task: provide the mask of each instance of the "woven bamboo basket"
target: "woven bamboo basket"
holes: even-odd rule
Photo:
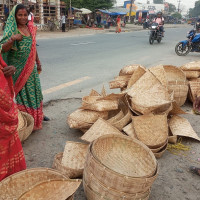
[[[168,87],[169,93],[175,92],[174,93],[174,99],[179,106],[182,106],[185,102],[187,98],[189,86],[188,88],[188,81],[171,81],[169,82],[168,83]]]
[[[110,115],[108,120],[106,121],[109,122],[111,124],[112,124],[120,120],[124,117],[124,114],[122,110],[117,110],[117,113],[116,111],[112,111],[108,114]]]
[[[132,75],[138,68],[139,67],[143,68],[144,69],[146,68],[139,64],[131,64],[133,65],[128,65],[124,67],[121,69],[119,74],[120,76],[125,75]]]
[[[196,140],[200,141],[200,138],[199,137],[192,127],[189,121],[186,119],[182,117],[178,116],[173,116],[169,121],[169,127],[171,131],[174,136],[180,136],[192,138]]]
[[[110,89],[121,88],[127,87],[129,81],[131,77],[131,75],[126,75],[122,76],[119,76],[114,79],[114,80],[109,82],[109,85]]]
[[[104,135],[113,134],[122,135],[122,133],[116,128],[106,121],[100,118],[94,123],[94,125],[80,138],[83,140],[89,142],[91,142],[100,137]]]
[[[117,173],[121,174],[125,176],[136,177],[150,177],[155,173],[157,166],[155,159],[149,150],[145,148],[137,141],[124,136],[109,135],[107,136],[103,136],[94,141],[91,147],[91,150],[94,157],[105,166],[110,169]],[[146,159],[146,163],[143,162],[144,159]],[[140,166],[140,169],[138,169],[138,166]],[[145,158],[147,157],[148,159]]]
[[[200,90],[200,79],[197,79],[193,81],[189,81],[189,87],[190,99],[193,103],[194,102],[195,98],[196,100],[197,94]]]
[[[169,94],[167,88],[160,83],[160,82],[151,72],[147,71],[130,89],[127,94],[132,97],[131,100],[131,105],[132,109],[138,111],[139,113],[146,114],[150,113],[159,108],[162,112],[162,114],[165,110],[162,107],[168,110],[169,106],[167,105],[171,105],[171,99]]]
[[[53,164],[52,168],[57,170],[66,176],[70,178],[81,178],[83,174],[83,169],[74,169],[67,167],[66,167],[61,164],[63,156],[63,153],[59,153],[55,155]]]
[[[128,83],[127,88],[130,88],[133,84],[137,82],[137,80],[138,80],[144,75],[146,71],[145,68],[139,66],[132,75]]]
[[[89,170],[89,168],[86,168],[84,171],[84,175],[83,182],[90,188],[94,191],[101,195],[102,197],[106,199],[119,200],[124,200],[141,199],[145,198],[150,195],[150,189],[141,193],[126,193],[115,190],[108,187],[99,181],[98,180]]]
[[[150,115],[145,115],[136,117],[132,117],[132,121],[134,129],[138,139],[150,148],[153,149],[158,148],[164,145],[166,142],[168,138],[168,130],[167,115],[158,115],[148,114]]]
[[[69,178],[65,176],[59,172],[55,170],[46,168],[36,168],[32,169],[28,169],[14,174],[8,177],[2,181],[0,183],[0,196],[2,200],[9,200],[18,199],[23,193],[27,191],[33,186],[41,182],[50,180],[51,179],[65,179]]]
[[[187,71],[200,71],[200,61],[195,61],[188,63],[182,66],[181,67],[182,70]]]
[[[18,129],[17,127],[19,137],[21,142],[23,141],[24,134],[27,126],[27,122],[24,116],[21,111],[18,111]]]
[[[127,135],[134,139],[137,139],[137,137],[134,130],[132,123],[131,121],[131,123],[124,127],[123,130],[125,133]]]
[[[23,137],[22,141],[25,141],[31,134],[33,130],[34,126],[34,119],[30,114],[23,112],[22,113],[22,114],[27,122],[27,126],[25,130],[24,131]]]
[[[185,74],[187,79],[192,79],[199,78],[200,74],[200,71],[184,71]]]
[[[172,144],[176,144],[177,142],[177,138],[178,140],[177,136],[169,136],[168,138],[168,142]]]
[[[80,186],[81,182],[80,180],[75,180],[67,179],[61,180],[49,180],[38,184],[34,186],[27,191],[19,197],[19,200],[34,200],[38,199],[45,200],[65,200],[73,197],[71,197],[78,188]]]
[[[154,153],[155,156],[155,153],[159,153],[168,144],[168,138],[164,145],[161,146],[162,147],[156,148],[156,149],[151,149],[151,151]],[[169,138],[169,137],[168,137]]]
[[[88,185],[87,187],[87,185],[83,180],[83,186],[85,194],[87,198],[87,200],[109,200],[107,199],[109,198],[104,198],[101,194],[97,192],[92,190]],[[148,197],[141,199],[143,198],[131,198],[134,200],[148,200],[149,198],[149,196],[146,196]],[[110,200],[114,200],[115,199],[108,199]],[[126,198],[123,199],[126,200]]]
[[[102,97],[90,96],[85,96],[87,97],[83,97],[82,101],[82,105],[81,109],[85,109],[97,111],[101,112],[105,111],[116,110],[118,109],[118,100],[115,99],[111,100],[102,100]]]
[[[79,109],[69,115],[67,119],[68,125],[69,123],[70,128],[79,129],[81,129],[90,128],[98,119],[100,117],[104,119],[107,119],[108,117],[108,112],[100,112],[88,110],[83,110]]]
[[[165,152],[167,148],[167,144],[168,145],[167,143],[159,152],[155,153],[154,154],[157,159],[161,158]]]
[[[122,175],[113,171],[108,168],[107,168],[94,158],[94,157],[89,150],[89,152],[87,156],[84,169],[89,169],[90,172],[95,175],[95,176],[98,180],[99,181],[108,187],[113,189],[116,190],[127,193],[141,193],[150,189],[153,183],[156,179],[158,174],[157,170],[154,175],[152,177],[146,178],[136,178]]]

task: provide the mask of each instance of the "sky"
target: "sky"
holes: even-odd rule
[[[185,11],[183,12],[187,12],[186,11],[190,9],[188,8],[193,8],[196,0],[181,0],[181,4],[183,5],[185,9],[184,9]],[[178,7],[178,3],[177,1],[179,0],[164,0],[167,2],[172,3]],[[117,6],[119,6],[123,5],[124,1],[125,0],[117,0]],[[140,1],[144,3],[148,2],[146,1],[148,0],[135,0],[139,2]],[[151,4],[153,1],[154,0],[150,0]]]

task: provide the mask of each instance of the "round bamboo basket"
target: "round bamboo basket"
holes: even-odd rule
[[[162,156],[165,152],[167,148],[167,144],[168,145],[167,143],[159,152],[155,153],[154,154],[157,159],[161,158]]]
[[[30,114],[23,112],[22,113],[27,122],[27,126],[25,130],[24,131],[23,140],[21,141],[25,141],[31,134],[33,130],[34,126],[34,119]]]
[[[146,191],[151,187],[156,178],[158,173],[157,162],[153,154],[150,149],[148,149],[145,145],[140,142],[136,140],[134,140],[126,136],[121,136],[119,137],[126,138],[128,139],[126,140],[131,140],[138,148],[139,152],[143,151],[143,147],[149,156],[150,154],[150,158],[147,156],[142,158],[144,163],[141,163],[141,165],[138,165],[136,170],[138,171],[142,171],[144,166],[148,165],[147,168],[153,164],[153,167],[155,164],[155,173],[150,177],[137,177],[139,178],[123,175],[125,174],[118,173],[113,170],[108,168],[99,161],[93,156],[91,152],[91,148],[93,144],[91,144],[89,149],[85,164],[85,169],[89,168],[91,173],[95,175],[99,181],[108,187],[113,189],[116,190],[127,193],[138,193]],[[121,141],[121,145],[123,145],[123,147],[128,146],[128,144],[124,142]],[[114,137],[113,135],[109,135],[109,137]],[[132,157],[131,159],[128,160],[132,160]],[[123,166],[125,166],[124,163]],[[129,152],[124,152],[127,153]],[[152,171],[154,170],[149,170]]]
[[[143,68],[144,69],[146,68],[139,64],[131,64],[133,65],[128,65],[124,67],[121,69],[119,74],[120,76],[125,75],[132,75],[138,68],[139,67]]]
[[[103,197],[106,199],[121,200],[130,200],[140,198],[146,198],[150,193],[150,189],[147,190],[147,191],[140,193],[126,193],[112,189],[108,187],[102,183],[90,172],[89,168],[86,168],[84,171],[84,176],[83,180],[87,186],[91,188],[94,191],[98,193]]]
[[[87,187],[87,185],[83,180],[83,186],[85,194],[87,198],[87,200],[109,200],[107,199],[109,198],[104,198],[101,194],[97,192],[92,190],[88,185]],[[149,196],[146,196],[148,197],[141,199],[143,198],[132,198],[135,200],[148,200],[149,198]],[[116,199],[108,199],[110,200],[114,200]],[[126,198],[123,199],[126,200]]]
[[[143,145],[143,144],[136,140],[131,139],[125,136],[108,135],[101,137],[94,141],[91,147],[91,151],[94,157],[106,167],[116,172],[125,176],[135,177],[151,177],[155,172],[157,167],[157,163],[151,151]],[[138,170],[138,165],[140,167]]]
[[[23,141],[24,134],[26,130],[27,124],[26,118],[24,116],[21,111],[18,111],[18,129],[17,127],[19,137],[21,142]]]
[[[0,197],[3,199],[9,200],[18,199],[21,195],[27,191],[32,187],[37,184],[42,182],[47,181],[51,179],[67,179],[69,178],[65,176],[59,172],[55,170],[46,168],[35,168],[33,169],[28,169],[14,174],[8,177],[2,181],[0,183]]]
[[[39,199],[44,200],[65,200],[69,198],[71,199],[73,194],[77,190],[81,183],[81,181],[80,180],[64,179],[62,180],[50,180],[42,182],[34,186],[20,196],[18,200],[24,200],[31,199],[35,200]]]
[[[151,149],[151,150],[154,154],[155,156],[155,153],[161,152],[159,151],[162,150],[168,143],[168,138],[166,142],[166,143],[160,147],[155,149]]]

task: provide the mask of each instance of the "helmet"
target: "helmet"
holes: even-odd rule
[[[157,15],[162,15],[162,12],[158,12]]]

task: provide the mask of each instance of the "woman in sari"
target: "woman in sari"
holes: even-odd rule
[[[18,110],[16,105],[13,100],[14,96],[14,92],[12,79],[11,75],[15,72],[15,68],[12,66],[8,67],[0,55],[0,181],[12,174],[20,171],[26,169],[26,165],[23,151],[19,137],[17,132],[18,122]]]
[[[43,98],[41,88],[40,81],[38,73],[42,70],[39,58],[37,53],[36,46],[36,27],[33,26],[33,24],[28,24],[28,13],[26,8],[21,3],[13,8],[8,18],[6,26],[4,33],[3,38],[0,43],[4,60],[8,65],[12,65],[16,67],[16,72],[13,76],[14,86],[15,95],[17,104],[19,110],[26,112],[33,116],[34,120],[34,130],[40,129],[42,128],[43,112]]]
[[[119,14],[116,20],[117,25],[116,28],[116,33],[120,33],[121,31],[121,18]]]

